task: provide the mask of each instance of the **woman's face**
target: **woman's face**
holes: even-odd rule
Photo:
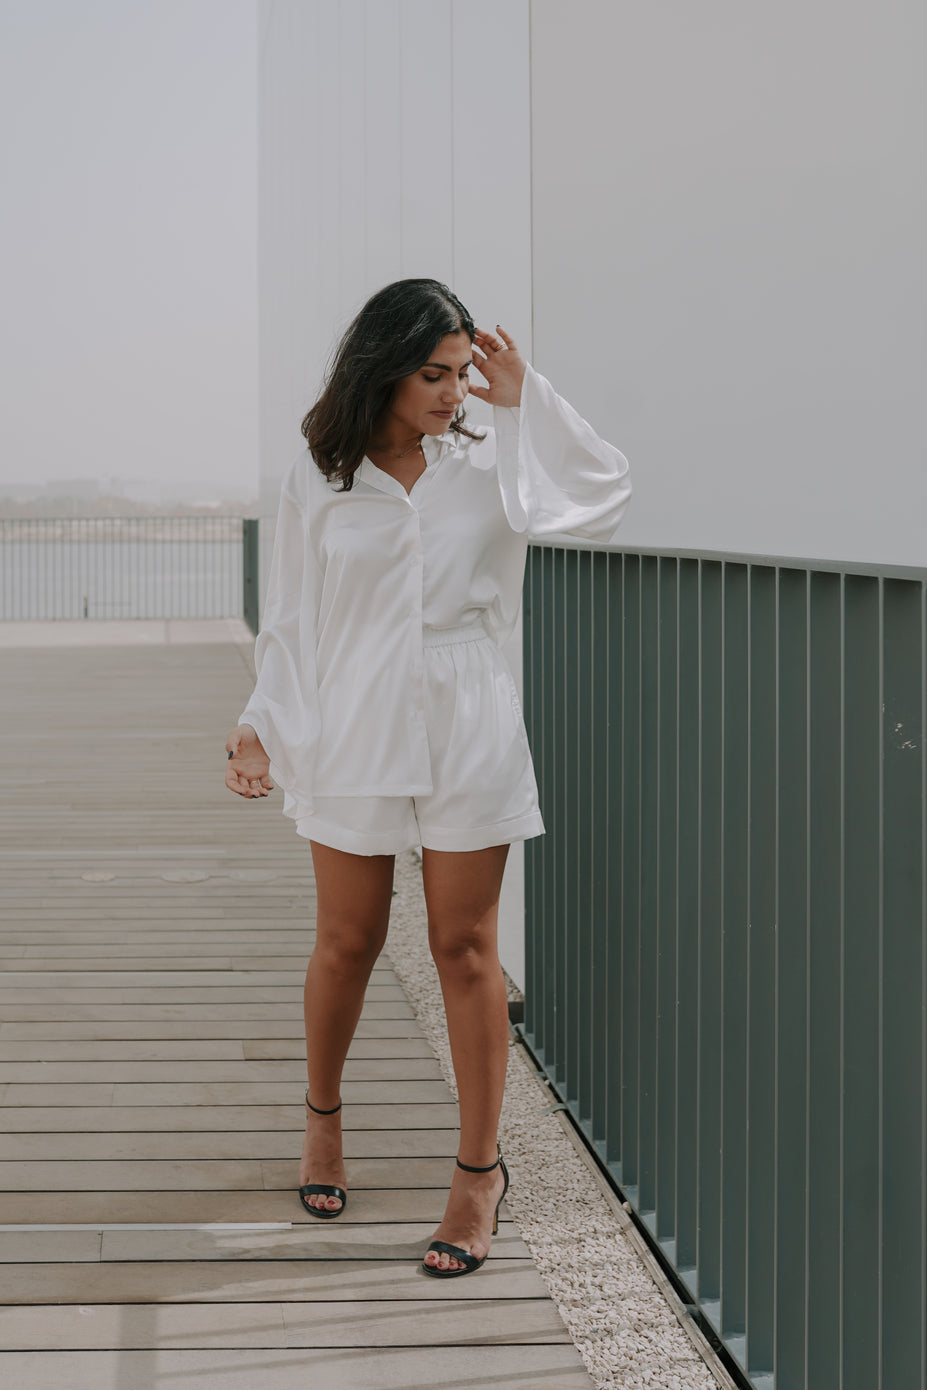
[[[391,401],[385,413],[393,425],[401,425],[409,434],[439,435],[447,430],[469,390],[468,369],[471,364],[471,342],[467,333],[461,330],[442,339],[431,353],[427,362],[418,370],[395,384]]]

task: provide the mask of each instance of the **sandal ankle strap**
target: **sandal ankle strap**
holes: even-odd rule
[[[473,1173],[479,1173],[488,1172],[498,1167],[501,1161],[501,1150],[499,1150],[495,1161],[491,1164],[484,1167],[478,1167],[464,1164],[457,1157],[456,1162],[457,1167],[465,1171]]]
[[[339,1101],[338,1105],[329,1110],[320,1109],[312,1105],[308,1098],[308,1087],[305,1096],[305,1101],[306,1105],[310,1110],[319,1115],[330,1115],[338,1112],[342,1107],[343,1102]]]

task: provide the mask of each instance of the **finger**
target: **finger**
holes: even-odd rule
[[[479,340],[479,345],[485,353],[495,353],[501,350],[504,346],[502,340],[494,335],[487,333],[481,332]]]
[[[514,339],[504,330],[497,324],[497,332],[507,349],[518,350]]]
[[[477,386],[471,383],[469,390],[469,394],[492,405],[491,388]]]
[[[263,795],[263,791],[261,783],[259,779],[252,779],[249,784],[250,790],[252,796],[259,797]]]

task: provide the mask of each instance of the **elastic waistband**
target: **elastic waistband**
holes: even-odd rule
[[[423,631],[423,646],[428,647],[436,647],[476,641],[486,639],[488,635],[482,624],[478,623],[461,627],[449,628],[439,628],[424,626]]]

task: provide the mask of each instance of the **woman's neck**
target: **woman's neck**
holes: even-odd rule
[[[400,458],[418,449],[424,436],[420,433],[410,434],[400,428],[391,429],[387,426],[378,430],[376,438],[369,441],[368,450],[395,458]]]

